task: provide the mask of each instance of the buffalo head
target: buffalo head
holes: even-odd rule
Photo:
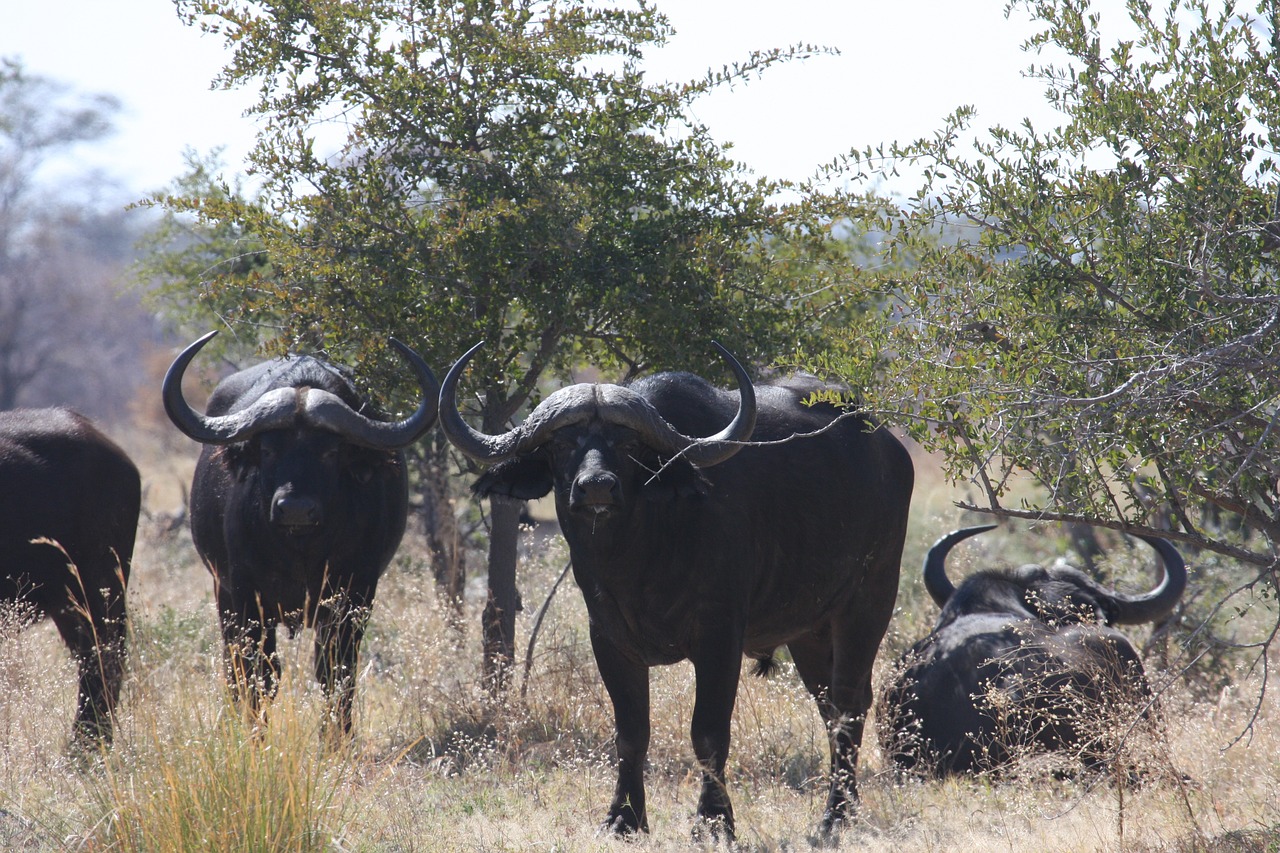
[[[438,384],[429,368],[417,353],[397,340],[390,342],[412,366],[423,395],[417,410],[403,421],[384,422],[360,413],[363,404],[345,378],[327,363],[302,356],[286,362],[269,362],[232,377],[221,389],[226,402],[211,399],[210,414],[199,414],[184,400],[180,386],[186,369],[198,352],[218,333],[214,331],[195,341],[174,360],[163,381],[163,402],[170,419],[187,437],[206,445],[224,447],[224,459],[244,476],[252,476],[269,487],[258,490],[265,504],[261,512],[281,531],[296,535],[318,531],[326,522],[326,507],[335,506],[345,477],[368,483],[388,455],[412,443],[435,423],[438,403]]]
[[[441,426],[455,446],[472,459],[493,467],[475,486],[480,493],[497,492],[521,499],[538,498],[555,489],[557,505],[573,516],[590,517],[592,526],[619,512],[640,493],[656,494],[665,489],[697,489],[697,469],[712,467],[734,456],[752,433],[756,417],[754,389],[744,368],[725,348],[713,343],[735,374],[739,391],[738,412],[727,426],[704,439],[687,436],[666,420],[650,400],[626,387],[609,384],[579,384],[560,389],[541,402],[520,426],[502,435],[487,435],[469,427],[456,407],[456,387],[465,367],[480,345],[472,348],[448,372],[441,389]]]
[[[1065,621],[1093,623],[1105,625],[1133,625],[1157,621],[1170,613],[1182,596],[1187,580],[1185,564],[1176,548],[1166,540],[1140,534],[1136,535],[1155,549],[1163,562],[1163,577],[1157,586],[1143,594],[1129,595],[1107,590],[1082,572],[1070,567],[1045,567],[1031,563],[1011,570],[981,572],[961,584],[962,594],[957,598],[957,589],[948,578],[945,563],[950,550],[961,541],[992,529],[996,525],[982,525],[956,530],[940,538],[928,551],[923,569],[924,584],[933,601],[946,613],[948,609],[957,614],[1005,609],[1009,612],[1022,612],[1012,600],[999,597],[1004,590],[1013,590],[1026,612],[1044,620],[1061,624]]]

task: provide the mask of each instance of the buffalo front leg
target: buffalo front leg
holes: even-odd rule
[[[248,608],[220,590],[218,595],[221,627],[224,645],[224,662],[227,682],[235,702],[243,705],[248,719],[256,725],[266,722],[262,699],[274,697],[279,676],[279,664],[276,653],[276,630],[274,624],[265,623],[261,609],[255,605]]]
[[[701,652],[694,661],[695,677],[695,702],[690,731],[693,748],[702,771],[702,788],[696,813],[703,826],[695,829],[695,837],[707,828],[715,838],[723,831],[728,840],[733,840],[735,828],[733,810],[726,783],[725,770],[731,739],[731,722],[741,670],[742,653],[740,644],[725,644],[725,647]],[[715,637],[736,636],[733,631],[706,631]]]
[[[353,728],[353,709],[359,648],[371,609],[364,605],[355,605],[345,599],[335,606],[322,609],[317,618],[314,658],[315,676],[322,687],[328,703],[328,710],[323,723],[322,738],[333,745],[350,738]]]
[[[614,708],[618,775],[614,795],[601,831],[609,834],[625,835],[648,831],[643,774],[650,736],[648,667],[627,659],[592,623],[590,635],[598,669]]]

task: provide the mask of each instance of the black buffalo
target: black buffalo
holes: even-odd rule
[[[1072,751],[1094,766],[1107,760],[1118,744],[1116,725],[1131,723],[1145,714],[1151,698],[1140,657],[1126,636],[1111,626],[1152,622],[1170,614],[1184,590],[1187,576],[1184,562],[1173,545],[1163,539],[1139,536],[1155,548],[1163,562],[1163,579],[1150,593],[1130,596],[1109,591],[1075,568],[1031,566],[973,573],[956,588],[946,576],[945,557],[955,543],[994,527],[981,526],[957,530],[939,539],[927,555],[923,572],[926,589],[942,610],[931,633],[908,651],[884,695],[885,720],[879,728],[885,749],[899,767],[939,775],[996,769],[1029,752]]]
[[[76,660],[79,672],[79,691],[72,742],[78,746],[109,741],[124,668],[126,625],[126,594],[141,502],[140,474],[129,457],[85,418],[65,408],[0,412],[0,601],[28,604],[53,621]]]
[[[402,450],[435,423],[438,383],[419,355],[397,341],[391,341],[412,366],[424,396],[416,412],[402,422],[388,423],[361,413],[368,407],[349,379],[330,364],[308,356],[266,361],[222,379],[211,396],[204,416],[192,410],[181,394],[181,378],[187,366],[213,332],[189,346],[172,364],[164,380],[163,397],[168,416],[183,433],[204,445],[192,481],[190,514],[193,542],[213,577],[231,684],[247,696],[251,713],[258,714],[261,695],[271,695],[277,682],[276,627],[315,626],[315,674],[332,704],[330,719],[349,735],[358,649],[378,581],[399,545],[407,519],[407,471]]]
[[[667,372],[628,385],[580,384],[558,390],[539,404],[518,429],[496,437],[469,428],[456,409],[456,385],[474,349],[455,364],[441,387],[441,426],[460,451],[492,467],[476,484],[477,492],[531,500],[554,490],[558,517],[587,607],[594,655],[615,712],[618,779],[603,827],[620,835],[647,829],[643,768],[650,737],[648,668],[692,660],[697,683],[690,737],[704,776],[697,814],[713,831],[733,832],[733,815],[724,777],[733,708],[744,654],[766,664],[775,648],[785,645],[830,728],[832,779],[822,830],[829,831],[846,817],[856,796],[855,767],[870,699],[872,664],[893,608],[913,477],[909,454],[891,434],[832,404],[806,402],[822,385],[808,377],[754,389],[742,366],[721,348],[738,381],[738,391],[721,391],[694,375]],[[746,441],[772,444],[744,447]]]

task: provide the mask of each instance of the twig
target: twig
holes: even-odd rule
[[[533,661],[535,644],[542,624],[551,602],[560,586],[572,567],[572,562],[568,561],[552,586],[546,598],[540,607],[535,617],[526,651],[521,689],[521,697],[522,701],[526,698]]]

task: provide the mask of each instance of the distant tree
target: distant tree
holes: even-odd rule
[[[118,105],[111,97],[78,94],[49,79],[27,74],[16,59],[0,59],[0,409],[67,403],[99,417],[118,417],[126,413],[138,371],[134,370],[140,331],[150,331],[134,297],[121,293],[115,281],[129,263],[135,233],[123,210],[97,210],[79,201],[97,179],[86,174],[57,182],[44,179],[44,169],[54,161],[66,161],[78,145],[94,142],[112,132],[112,117]]]
[[[1274,600],[1280,543],[1280,228],[1276,153],[1280,138],[1280,4],[1264,1],[1256,12],[1191,0],[1156,8],[1140,0],[1127,3],[1130,38],[1108,42],[1088,0],[1020,0],[1009,9],[1026,11],[1040,28],[1025,47],[1047,58],[1030,69],[1064,119],[1057,129],[995,127],[982,137],[969,132],[974,111],[960,108],[933,138],[859,152],[841,165],[868,178],[914,167],[924,184],[910,200],[887,199],[859,223],[885,233],[887,255],[919,251],[911,274],[867,275],[862,284],[894,306],[883,324],[847,335],[843,349],[850,373],[885,351],[895,358],[873,396],[880,408],[911,414],[913,436],[945,455],[948,474],[977,483],[984,498],[971,508],[999,516],[1074,522],[1162,535],[1255,567],[1237,590],[1257,605]],[[1043,486],[1038,496],[1007,491],[1022,471]],[[926,246],[944,226],[957,238]]]
[[[227,322],[258,328],[267,349],[320,348],[369,372],[387,369],[384,340],[391,333],[411,342],[442,370],[474,342],[486,341],[465,386],[480,390],[473,412],[482,430],[499,431],[538,395],[543,378],[587,362],[627,375],[658,366],[719,370],[708,350],[712,337],[760,364],[818,328],[792,298],[804,288],[770,274],[770,245],[781,238],[818,239],[811,210],[773,204],[780,185],[748,176],[691,116],[691,102],[715,87],[751,78],[773,64],[806,55],[812,48],[767,51],[685,85],[650,82],[642,70],[643,50],[671,34],[666,19],[642,0],[622,8],[576,0],[493,0],[300,3],[281,0],[176,0],[187,20],[224,39],[233,53],[218,82],[258,87],[262,131],[249,162],[262,191],[253,201],[174,194],[161,200],[175,213],[194,214],[209,227],[231,225],[260,242],[270,266],[235,275],[215,266],[191,286],[228,305]],[[515,542],[519,507],[496,499],[490,506],[489,606],[485,615],[486,657],[499,683],[513,654]]]

